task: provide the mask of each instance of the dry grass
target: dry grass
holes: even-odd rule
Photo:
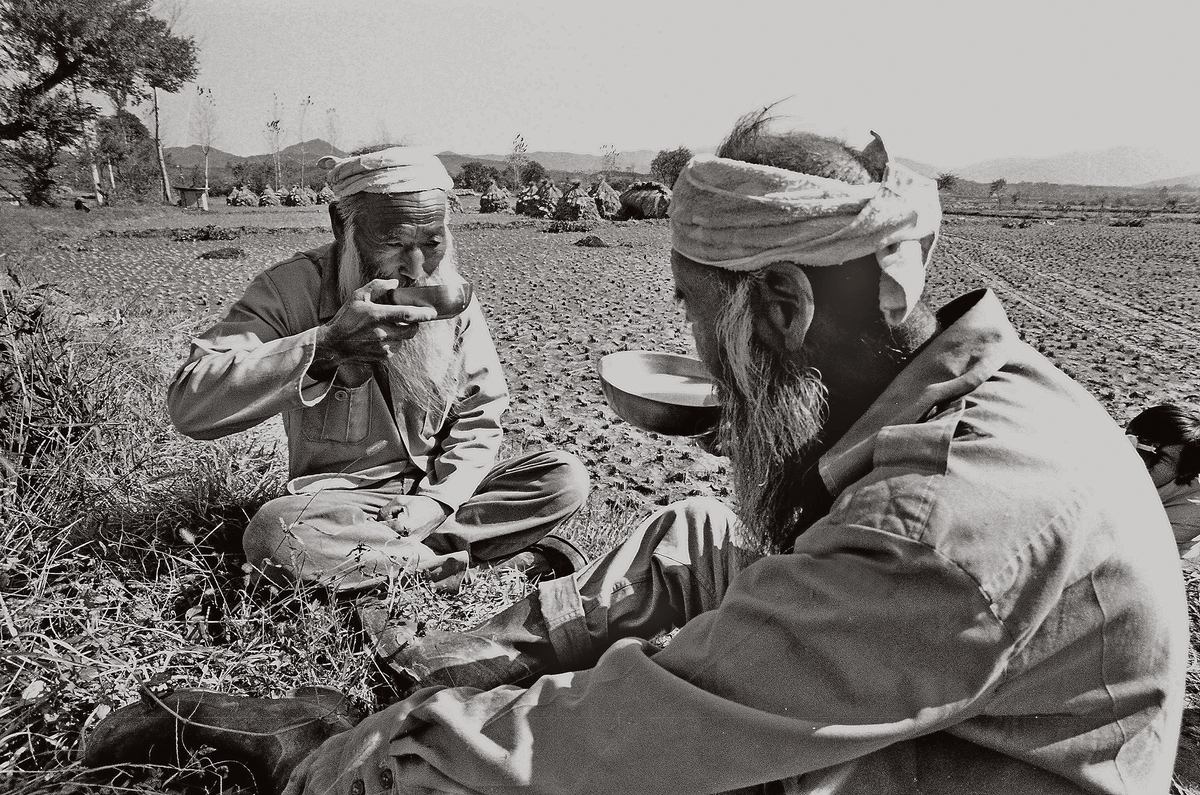
[[[29,794],[110,790],[111,783],[83,773],[77,761],[80,737],[110,710],[136,699],[143,682],[154,688],[193,687],[273,697],[305,683],[337,686],[367,708],[374,706],[369,683],[371,657],[352,628],[350,606],[304,590],[247,593],[238,539],[250,514],[279,489],[284,478],[282,449],[249,434],[202,445],[180,437],[169,425],[162,398],[175,361],[197,323],[183,315],[98,313],[12,272],[19,280],[0,291],[0,635],[0,791]],[[522,575],[488,571],[460,598],[441,596],[420,583],[405,583],[406,602],[393,611],[413,610],[432,628],[458,628],[481,621],[528,591]],[[121,792],[158,792],[167,787],[197,792],[229,791],[245,778],[222,779],[215,763],[200,757],[180,766],[116,780]],[[617,511],[609,506],[582,514],[567,531],[594,552],[614,544]]]

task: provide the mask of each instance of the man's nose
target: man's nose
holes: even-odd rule
[[[419,247],[414,247],[409,249],[405,249],[402,255],[399,265],[399,273],[409,279],[415,281],[421,278],[425,275],[423,267],[424,263],[424,257],[423,253]]]

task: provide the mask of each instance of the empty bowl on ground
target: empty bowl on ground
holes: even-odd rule
[[[445,319],[453,317],[465,310],[471,300],[473,292],[470,283],[463,282],[455,284],[418,286],[395,288],[388,293],[392,304],[399,306],[431,307],[438,313],[435,319]]]
[[[605,396],[610,406],[622,419],[641,429],[669,435],[694,436],[705,434],[715,428],[720,416],[720,408],[712,376],[700,360],[692,357],[668,353],[645,351],[624,351],[602,356],[599,365],[599,375]]]

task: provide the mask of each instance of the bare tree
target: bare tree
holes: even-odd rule
[[[305,123],[307,111],[313,104],[311,96],[307,96],[300,102],[299,126],[300,148],[300,180],[301,186],[305,186],[305,166],[306,156],[305,145],[306,141],[305,136]]]
[[[217,112],[211,89],[197,86],[197,95],[195,99],[190,120],[191,138],[197,142],[204,157],[204,187],[206,196],[209,188],[209,157],[217,136]]]
[[[601,147],[601,153],[602,167],[606,175],[610,175],[616,170],[619,153],[614,144],[606,144]]]
[[[528,161],[528,148],[521,134],[518,134],[514,139],[512,145],[512,150],[506,159],[513,173],[514,184],[520,185],[522,172],[525,165]]]
[[[273,94],[273,106],[271,118],[265,126],[265,135],[271,149],[276,179],[275,186],[276,191],[281,190],[281,172],[280,155],[283,130],[279,104],[277,95]]]

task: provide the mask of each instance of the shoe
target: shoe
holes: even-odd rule
[[[512,569],[524,573],[528,579],[548,580],[570,575],[580,570],[588,564],[588,559],[580,549],[568,540],[553,534],[549,534],[522,552],[500,562],[493,568]]]
[[[282,791],[294,767],[328,738],[354,727],[362,718],[343,693],[329,688],[309,687],[293,691],[287,698],[271,699],[233,696],[209,691],[181,690],[158,696],[143,688],[142,701],[117,710],[102,720],[84,742],[83,759],[89,768],[123,764],[176,763],[190,750],[209,745],[220,757],[242,763],[252,773],[258,793],[274,795]]]
[[[590,562],[582,550],[573,543],[562,537],[552,534],[548,534],[530,548],[533,552],[542,554],[549,562],[551,572],[549,576],[543,576],[543,580],[571,575],[585,568]]]

